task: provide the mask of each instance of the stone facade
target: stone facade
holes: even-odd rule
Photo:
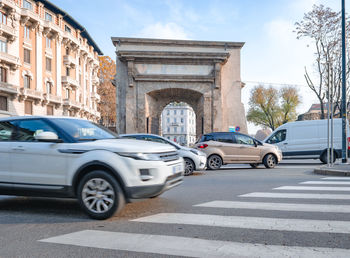
[[[81,117],[98,122],[100,115],[96,108],[100,98],[97,92],[99,81],[97,74],[99,67],[98,55],[103,54],[84,28],[65,12],[46,0],[1,0],[0,11],[0,116],[35,115],[57,115]]]
[[[243,85],[240,76],[240,51],[245,43],[178,40],[147,39],[133,38],[119,38],[113,37],[112,41],[116,48],[117,58],[116,62],[117,72],[117,117],[119,133],[131,133],[142,132],[160,134],[160,119],[161,113],[165,106],[172,102],[184,102],[190,105],[196,114],[196,135],[216,131],[228,131],[229,126],[240,126],[243,133],[247,133],[247,128],[244,109],[241,99],[241,89]]]

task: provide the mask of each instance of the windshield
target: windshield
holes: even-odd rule
[[[119,138],[117,134],[101,126],[86,120],[74,119],[70,119],[60,118],[51,120],[59,127],[61,128],[68,134],[77,141],[88,141],[95,140],[110,139],[114,139]]]

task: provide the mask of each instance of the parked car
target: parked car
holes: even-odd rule
[[[83,210],[91,217],[97,219],[106,219],[122,209],[125,203],[132,199],[154,197],[182,183],[183,179],[184,165],[183,158],[179,156],[174,147],[165,144],[138,142],[136,145],[134,140],[120,138],[112,132],[87,120],[63,117],[43,117],[27,116],[23,117],[0,118],[0,125],[1,136],[0,141],[0,195],[38,196],[49,197],[68,197],[77,198]]]
[[[165,144],[170,145],[176,148],[180,156],[184,158],[185,164],[185,171],[184,175],[187,176],[192,174],[194,170],[204,170],[206,165],[206,154],[201,151],[197,150],[193,148],[188,148],[184,146],[182,146],[170,140],[165,138],[158,135],[150,134],[122,134],[124,135],[119,135],[122,137],[148,141],[157,142]]]
[[[305,158],[320,159],[322,163],[327,163],[327,148],[328,144],[327,131],[327,119],[323,120],[310,120],[291,122],[283,124],[274,131],[264,141],[264,142],[278,146],[282,150],[283,158],[288,159],[298,158],[296,159]],[[333,139],[334,149],[334,162],[337,158],[341,158],[342,146],[342,118],[336,118],[333,123],[334,125],[334,135]],[[346,126],[347,134],[349,137],[349,124],[347,121]],[[349,141],[350,138],[346,139]]]
[[[254,168],[263,163],[266,168],[272,168],[282,160],[282,154],[279,148],[276,146],[261,142],[247,135],[233,132],[214,132],[203,135],[196,144],[195,147],[207,154],[207,168],[213,170],[219,169],[223,164],[240,163],[250,164],[250,166]]]

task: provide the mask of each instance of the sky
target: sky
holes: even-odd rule
[[[296,40],[295,22],[301,21],[305,13],[311,11],[314,4],[322,4],[337,12],[341,10],[341,0],[83,0],[50,0],[56,5],[67,12],[87,30],[104,54],[115,60],[115,50],[110,37],[131,37],[222,41],[245,42],[241,52],[241,80],[247,84],[242,90],[242,101],[247,112],[251,89],[259,83],[268,86],[272,85],[277,88],[287,85],[297,86],[302,102],[297,109],[298,114],[304,113],[309,109],[312,103],[317,103],[317,99],[305,83],[304,74],[305,66],[311,73],[315,70],[313,65],[314,51],[312,42],[305,40]],[[253,135],[259,127],[248,123],[248,132]],[[346,9],[349,13],[350,7],[347,5]]]

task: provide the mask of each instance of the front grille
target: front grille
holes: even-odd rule
[[[179,159],[179,156],[177,152],[163,152],[165,153],[160,153],[158,154],[161,160],[165,162],[167,162],[174,161]]]

